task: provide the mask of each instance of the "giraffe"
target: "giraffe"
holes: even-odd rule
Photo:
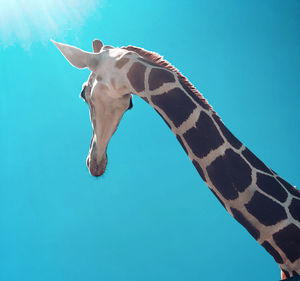
[[[156,53],[132,46],[117,48],[110,46],[104,46],[100,40],[93,40],[93,52],[86,52],[73,46],[52,41],[69,62],[77,68],[88,68],[91,72],[87,82],[83,84],[81,96],[89,106],[93,133],[87,160],[87,165],[91,174],[95,176],[100,176],[104,173],[107,163],[107,155],[106,151],[108,143],[117,128],[124,113],[132,107],[132,94],[139,96],[155,109],[175,135],[180,144],[191,161],[202,179],[230,215],[242,225],[249,233],[274,259],[281,269],[281,278],[285,279],[300,275],[300,192],[268,167],[232,134],[201,93],[173,66]]]

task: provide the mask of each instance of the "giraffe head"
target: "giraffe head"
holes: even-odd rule
[[[93,45],[93,53],[87,52],[69,45],[53,42],[69,62],[76,68],[88,68],[91,72],[87,82],[84,83],[82,88],[81,97],[89,106],[91,122],[93,129],[93,134],[87,159],[87,165],[92,176],[100,176],[104,173],[107,163],[107,146],[110,139],[116,130],[121,119],[126,110],[132,108],[131,93],[130,87],[128,84],[125,73],[120,65],[130,60],[130,55],[128,51],[119,48],[115,48],[108,46],[104,46],[100,40],[94,40]]]

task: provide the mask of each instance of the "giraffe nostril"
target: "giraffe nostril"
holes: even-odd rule
[[[107,157],[106,153],[103,159],[99,162],[97,162],[97,160],[93,158],[90,158],[90,156],[88,156],[87,161],[87,165],[91,175],[96,176],[94,177],[98,177],[102,175],[103,175],[106,169],[107,163]]]

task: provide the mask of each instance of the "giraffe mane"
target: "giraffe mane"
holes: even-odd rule
[[[202,95],[187,78],[183,75],[181,73],[179,70],[157,53],[150,51],[148,51],[142,48],[133,46],[128,46],[120,48],[137,53],[140,56],[147,61],[156,65],[167,69],[171,71],[176,73],[181,83],[188,89],[203,103],[212,110],[211,106],[208,102]]]

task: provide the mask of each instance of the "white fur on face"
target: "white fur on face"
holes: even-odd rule
[[[70,63],[77,68],[89,68],[92,72],[84,86],[82,96],[89,105],[90,109],[90,115],[93,128],[93,135],[87,162],[91,174],[98,176],[102,175],[105,169],[107,161],[106,150],[109,141],[116,129],[124,113],[129,107],[131,95],[131,86],[128,81],[127,76],[127,71],[126,67],[120,68],[116,67],[117,61],[128,54],[127,50],[105,46],[101,48],[103,43],[95,41],[93,48],[97,52],[93,53],[87,52],[73,46],[52,41]]]
[[[107,145],[116,130],[123,115],[128,108],[130,101],[131,95],[122,90],[122,92],[118,91],[118,80],[114,81],[113,78],[109,79],[109,77],[104,75],[102,71],[100,71],[95,74],[91,74],[86,87],[86,100],[90,108],[90,115],[93,128],[93,136],[88,157],[88,165],[90,172],[94,175],[99,176],[104,172],[107,161],[106,154]],[[101,73],[104,78],[99,78],[99,73]],[[128,90],[124,87],[125,90]]]

